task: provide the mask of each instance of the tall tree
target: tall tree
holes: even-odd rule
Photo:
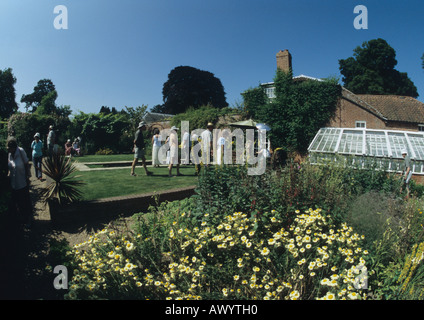
[[[55,91],[55,87],[53,83],[50,79],[43,79],[39,81],[38,81],[37,85],[34,87],[34,91],[31,93],[26,95],[22,95],[21,100],[21,102],[26,104],[25,108],[28,112],[30,107],[31,108],[32,108],[31,112],[35,112],[38,106],[41,104],[43,97],[54,91]]]
[[[16,82],[16,79],[13,74],[11,68],[9,68],[4,70],[0,70],[0,119],[9,117],[18,110],[18,106],[15,100],[16,99],[16,95],[14,86]]]
[[[137,130],[138,125],[143,119],[147,112],[148,105],[143,105],[141,106],[133,107],[129,107],[125,106],[126,112],[127,113],[129,117],[129,121],[131,125],[131,131],[133,132]]]
[[[424,53],[421,58],[422,60],[422,67],[424,70]]]
[[[342,75],[342,79],[346,88],[351,91],[358,94],[390,94],[411,96],[416,98],[418,95],[417,89],[414,84],[409,78],[407,74],[394,69],[397,63],[395,50],[383,39],[379,38],[364,43],[359,47],[355,48],[353,56],[346,59],[339,60],[339,68]]]
[[[58,96],[56,90],[54,90],[43,96],[39,105],[35,111],[34,113],[45,115],[49,115],[56,114],[57,112],[57,107],[55,102]]]
[[[163,113],[176,114],[184,112],[190,107],[197,108],[201,106],[209,104],[217,108],[227,107],[229,105],[226,101],[224,89],[220,80],[211,73],[210,72],[187,66],[178,66],[169,73],[168,78],[163,87]]]

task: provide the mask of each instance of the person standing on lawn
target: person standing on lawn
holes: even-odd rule
[[[170,162],[168,168],[169,173],[169,177],[173,177],[172,173],[172,169],[174,164],[176,165],[177,175],[177,176],[181,176],[179,169],[180,165],[178,157],[178,152],[179,148],[178,141],[178,137],[176,132],[178,128],[174,126],[171,128],[171,132],[170,135],[168,139],[170,146]]]
[[[207,129],[206,130],[202,132],[201,136],[202,144],[202,159],[203,165],[207,166],[211,163],[211,159],[213,155],[213,147],[212,149],[213,143],[213,139],[212,132],[214,127],[212,123],[209,122],[207,125]]]
[[[40,139],[40,133],[36,133],[34,136],[34,141],[31,143],[32,157],[33,162],[35,171],[35,175],[41,182],[42,178],[42,160],[43,152],[42,154],[43,145],[42,141]]]
[[[155,128],[153,133],[154,133],[153,137],[152,138],[152,163],[153,167],[159,167],[159,155],[158,157],[159,150],[161,146],[161,138],[159,134],[159,129]]]
[[[54,146],[56,142],[56,137],[55,132],[52,124],[51,126],[50,124],[49,128],[49,132],[47,137],[47,141],[48,155],[50,156],[53,154],[54,150]]]
[[[137,130],[135,134],[134,145],[133,150],[134,154],[134,158],[131,169],[131,174],[132,176],[136,176],[135,171],[135,167],[138,162],[138,159],[141,158],[143,167],[147,176],[152,174],[152,172],[148,171],[146,166],[145,151],[145,145],[143,133],[146,129],[146,126],[144,122],[140,122]]]

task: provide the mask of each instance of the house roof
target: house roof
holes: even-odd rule
[[[387,118],[388,121],[397,121],[415,123],[424,123],[424,103],[421,102],[414,98],[406,96],[388,95],[377,95],[361,94],[357,94],[356,96],[371,105]]]
[[[424,124],[424,103],[414,98],[406,96],[388,95],[355,94],[342,86],[342,97],[360,106],[385,121],[407,122],[412,123],[420,123]],[[301,74],[293,78],[294,81],[301,81],[310,80],[321,81],[323,80]],[[264,86],[273,86],[273,82],[261,84]]]
[[[144,116],[143,120],[148,123],[164,121],[170,120],[170,119],[175,116],[171,114],[164,114],[158,113],[146,112],[145,116]]]

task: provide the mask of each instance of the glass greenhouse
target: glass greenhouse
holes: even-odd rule
[[[348,165],[364,168],[374,166],[381,169],[394,172],[401,171],[400,165],[404,161],[401,153],[402,149],[406,149],[411,160],[413,174],[424,175],[424,132],[385,130],[380,130],[361,128],[321,128],[316,135],[308,148],[310,159],[312,163],[322,163],[326,161],[338,162],[343,161]]]

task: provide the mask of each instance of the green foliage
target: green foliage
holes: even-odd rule
[[[99,149],[98,151],[96,151],[95,155],[109,155],[113,154],[113,151],[111,149],[107,148],[103,148]]]
[[[6,143],[4,137],[0,136],[0,191],[0,217],[7,211],[10,198],[11,194],[11,190],[10,185],[8,182],[7,174],[8,168],[8,155],[5,147]]]
[[[16,84],[16,79],[13,74],[11,68],[9,68],[4,70],[0,70],[0,120],[7,118],[18,110],[18,106],[15,100],[16,96],[14,85]]]
[[[274,148],[278,147],[282,147],[290,151],[306,152],[308,146],[317,132],[321,127],[326,125],[334,113],[341,90],[340,86],[334,80],[293,82],[292,77],[292,72],[284,72],[278,69],[274,81],[276,98],[264,104],[255,105],[251,102],[247,107],[249,113],[254,115],[254,119],[260,122],[264,122],[272,128],[268,135]],[[255,102],[262,102],[261,99],[257,100]]]
[[[27,105],[25,107],[27,111],[35,112],[42,102],[43,98],[48,95],[55,91],[55,86],[50,79],[43,79],[39,80],[32,93],[22,95],[21,101]],[[45,101],[44,104],[50,104],[47,106],[45,106],[45,109],[51,109],[51,101],[56,99],[53,94],[47,99],[50,101]],[[30,111],[29,108],[33,108]],[[57,92],[56,95],[57,98]]]
[[[424,70],[424,53],[421,58],[422,62],[422,67]]]
[[[94,154],[98,149],[108,148],[117,153],[124,152],[130,152],[132,147],[132,143],[134,132],[130,131],[131,126],[128,115],[119,113],[119,114],[90,113],[88,114],[81,112],[74,116],[69,131],[69,136],[74,137],[81,137],[84,150],[84,154]]]
[[[66,298],[73,299],[305,299],[360,299],[364,298],[393,299],[423,299],[424,276],[423,261],[424,256],[422,199],[403,200],[397,197],[398,185],[394,177],[378,172],[334,165],[311,165],[306,162],[299,164],[290,161],[278,175],[271,171],[261,176],[249,176],[245,167],[239,166],[206,167],[202,169],[196,195],[183,201],[167,202],[149,209],[147,213],[134,215],[134,225],[119,233],[112,227],[101,231],[91,237],[89,241],[76,245],[72,250],[71,256],[76,267]],[[354,285],[365,266],[367,271],[368,291],[357,289]]]
[[[24,148],[29,158],[31,154],[30,146],[35,133],[39,132],[45,147],[47,146],[47,135],[49,130],[49,126],[52,125],[55,127],[57,142],[59,146],[63,146],[68,138],[65,134],[68,130],[71,124],[71,122],[68,117],[64,117],[55,115],[47,115],[23,113],[18,113],[10,116],[8,123],[8,134],[16,137],[19,146]]]
[[[244,110],[249,118],[256,118],[256,115],[257,107],[265,105],[268,101],[268,99],[263,88],[259,87],[255,88],[251,88],[247,90],[241,94],[243,98],[244,104]]]
[[[397,65],[395,50],[384,40],[380,38],[365,42],[359,47],[355,48],[353,57],[339,60],[340,70],[343,77],[344,86],[349,90],[358,94],[388,94],[412,96],[416,98],[418,95],[417,89],[406,73],[399,72],[393,68]]]
[[[46,158],[42,165],[43,167],[43,173],[52,180],[43,190],[41,194],[42,198],[47,202],[51,201],[61,204],[76,201],[81,199],[82,195],[79,189],[84,183],[75,179],[79,177],[72,175],[77,170],[75,166],[71,161],[71,159],[64,156],[63,154],[56,153]]]
[[[184,112],[190,107],[197,108],[203,105],[207,105],[209,104],[217,108],[223,108],[229,106],[226,101],[224,89],[220,80],[213,75],[212,73],[187,66],[180,66],[172,69],[168,76],[168,80],[164,83],[162,92],[164,104],[160,109],[161,113],[178,114]]]
[[[196,108],[188,108],[188,110],[183,113],[178,114],[171,118],[171,125],[181,128],[181,121],[189,121],[189,131],[197,129],[206,129],[207,123],[210,122],[216,124],[221,116],[229,115],[233,112],[231,108],[226,108],[218,109],[210,105],[207,105]]]

